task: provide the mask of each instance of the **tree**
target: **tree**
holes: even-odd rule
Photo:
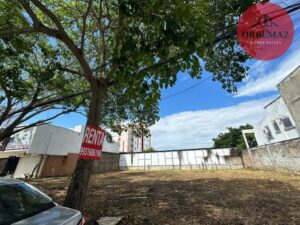
[[[0,69],[0,128],[0,143],[21,130],[40,125],[50,121],[60,115],[72,112],[78,112],[85,114],[80,108],[86,107],[89,101],[89,91],[85,80],[79,79],[68,75],[69,71],[64,68],[60,62],[58,51],[52,48],[44,37],[35,36],[31,37],[21,37],[16,36],[11,38],[3,37],[0,38],[0,56],[1,60]],[[101,119],[103,124],[107,124],[114,129],[120,132],[118,125],[124,119],[134,122],[140,121],[139,118],[152,118],[149,125],[153,124],[158,115],[158,110],[154,111],[156,105],[152,104],[149,112],[144,109],[139,111],[142,116],[135,115],[137,110],[131,105],[131,101],[125,99],[121,92],[116,93],[115,89],[109,93],[104,106],[105,111],[104,115],[109,115]],[[52,116],[33,121],[33,118],[49,110],[56,111]],[[16,11],[10,8],[7,13],[13,14]],[[10,25],[14,24],[18,21],[13,21],[7,20]],[[2,14],[0,18],[6,16]],[[148,121],[144,121],[146,125]]]
[[[146,149],[145,148],[144,152],[154,152],[155,151],[153,147],[150,147]]]
[[[13,134],[27,128],[43,124],[63,114],[74,112],[79,108],[81,100],[79,95],[80,89],[74,91],[77,82],[74,78],[62,73],[59,69],[60,65],[58,57],[55,51],[42,39],[38,37],[34,39],[26,37],[25,39],[16,37],[8,40],[4,38],[0,38],[0,127],[2,127],[0,134],[0,142],[8,138]],[[41,117],[33,122],[32,118],[50,110],[55,110],[54,115]]]
[[[5,37],[35,35],[48,37],[52,47],[57,49],[64,70],[86,80],[91,91],[88,106],[87,124],[98,126],[106,116],[114,118],[120,112],[105,114],[105,103],[109,95],[120,94],[128,101],[133,111],[130,115],[135,116],[140,115],[145,111],[156,111],[161,89],[175,84],[178,71],[188,72],[193,78],[200,79],[203,67],[213,74],[213,81],[220,81],[225,89],[231,92],[236,90],[235,83],[241,81],[246,75],[247,68],[242,65],[249,58],[237,45],[235,26],[238,16],[254,1],[250,0],[218,1],[198,0],[109,0],[90,0],[86,1],[78,0],[54,1],[26,0],[17,0],[7,1],[1,0],[1,6],[4,15],[1,20],[0,35]],[[87,190],[87,186],[91,173],[93,161],[79,160],[72,178],[65,201],[65,205],[79,209],[83,207]],[[7,24],[6,20],[19,22],[14,24]],[[112,97],[115,102],[121,99]],[[199,63],[201,58],[205,64]],[[153,121],[153,117],[146,120]],[[120,114],[125,111],[121,109]]]
[[[238,128],[234,128],[230,127],[227,128],[228,132],[222,133],[219,134],[218,137],[213,139],[215,149],[216,148],[237,148],[239,154],[244,150],[246,149],[246,146],[244,142],[242,134],[242,130],[249,129],[253,129],[253,126],[246,124],[247,125],[243,125]],[[254,135],[248,134],[248,138],[249,146],[252,147],[256,147],[257,145],[256,140]]]

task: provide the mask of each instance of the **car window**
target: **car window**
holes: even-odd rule
[[[14,184],[4,185],[0,185],[0,224],[11,224],[42,212],[51,208],[56,205],[50,199],[43,195],[33,188],[28,185],[24,183],[16,183]]]

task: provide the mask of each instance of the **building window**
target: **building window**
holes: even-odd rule
[[[272,123],[273,123],[273,126],[276,133],[277,134],[281,133],[280,127],[279,126],[277,122],[277,121],[274,120]]]
[[[294,128],[294,127],[289,117],[286,117],[282,119],[282,122],[284,126],[285,130],[287,130],[293,128]]]
[[[266,126],[264,130],[264,134],[265,134],[268,141],[271,141],[273,138],[274,140],[274,138],[270,129],[269,126]]]

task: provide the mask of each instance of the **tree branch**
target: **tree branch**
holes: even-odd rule
[[[2,113],[0,117],[0,125],[7,120],[7,117],[12,108],[12,98],[8,96],[7,99],[7,105],[5,109]]]
[[[39,109],[33,112],[34,111],[30,111],[31,113],[24,117],[23,118],[20,122],[19,124],[21,124],[34,117],[35,116],[40,114],[48,110],[52,109],[52,107],[50,106],[46,106],[48,107],[44,107],[41,109]]]
[[[69,68],[61,67],[63,68],[58,68],[62,71],[67,72],[73,74],[79,75],[80,76],[84,76],[84,74],[83,73],[76,70],[74,70]]]
[[[80,49],[81,49],[83,56],[84,54],[84,45],[85,39],[86,27],[86,23],[87,17],[89,13],[92,6],[92,0],[89,0],[88,2],[88,6],[86,12],[83,16],[83,25],[81,39],[81,45]]]
[[[39,126],[45,124],[46,124],[46,122],[50,121],[64,114],[67,114],[73,112],[74,109],[69,109],[71,110],[66,110],[59,113],[51,117],[49,117],[46,119],[40,120],[29,125],[23,126],[19,129],[15,129],[11,130],[5,129],[5,130],[0,132],[0,142],[7,138],[8,138],[12,135],[21,131],[32,127]]]
[[[8,116],[11,116],[18,113],[27,112],[31,111],[40,107],[42,107],[48,105],[59,103],[65,100],[71,99],[77,96],[91,92],[89,91],[91,90],[87,90],[82,92],[81,92],[67,96],[62,97],[60,98],[54,99],[44,102],[37,104],[31,107],[28,107],[17,110],[9,114]]]
[[[4,36],[17,35],[31,33],[35,33],[39,32],[35,29],[30,27],[27,28],[23,27],[25,28],[14,29],[4,30],[0,31],[0,35]]]
[[[21,122],[28,112],[25,110],[18,115],[17,116],[12,123],[9,124],[4,130],[8,132],[12,132],[16,126],[18,126]],[[37,98],[40,91],[40,90],[41,89],[37,88],[32,98],[32,99],[26,107],[23,108],[25,109],[29,109],[35,102]],[[0,140],[2,140],[1,138],[2,134],[1,132],[0,136]],[[10,115],[6,116],[9,117],[10,117]]]
[[[1,87],[3,91],[5,96],[6,96],[7,102],[5,110],[3,111],[0,117],[0,125],[5,121],[7,116],[11,110],[13,106],[13,99],[6,87],[6,85],[1,83]],[[5,97],[4,98],[5,100]]]
[[[23,7],[31,19],[33,23],[33,29],[37,32],[42,32],[50,36],[56,37],[58,35],[58,31],[54,29],[52,29],[46,26],[39,20],[37,16],[33,11],[30,6],[29,2],[26,0],[18,0],[18,1]]]
[[[54,14],[54,13],[50,12],[52,11],[50,10],[38,0],[30,0],[33,4],[43,12],[46,16],[50,18],[50,19],[55,25],[59,31],[64,33],[65,32],[64,28],[58,19]],[[25,1],[23,0],[18,0],[21,1]]]
[[[43,25],[31,8],[29,2],[26,0],[18,0],[30,17],[32,19],[34,28],[39,32],[41,32],[48,35],[56,38],[62,41],[74,55],[78,61],[82,68],[84,72],[84,75],[91,85],[96,85],[95,78],[93,77],[93,73],[89,65],[86,60],[82,54],[81,50],[79,49],[71,39],[66,32],[64,28],[56,16],[44,5],[38,0],[30,0],[38,9],[54,23],[58,30],[52,29]]]

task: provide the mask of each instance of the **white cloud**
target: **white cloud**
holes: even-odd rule
[[[264,116],[264,111],[263,107],[275,97],[271,98],[266,98],[259,100],[250,101],[238,104],[233,106],[215,109],[194,111],[183,112],[171,115],[163,118],[156,124],[150,128],[152,135],[152,145],[157,150],[172,149],[189,148],[208,147],[212,146],[212,138],[216,137],[220,133],[225,131],[227,127],[239,127],[239,126],[247,123],[254,124],[258,123]]]
[[[250,76],[245,79],[243,83],[238,89],[238,93],[233,97],[254,96],[259,94],[277,90],[277,84],[287,76],[295,69],[300,65],[300,60],[299,62],[300,55],[300,51],[299,47],[300,41],[299,37],[300,29],[300,14],[298,14],[293,16],[295,34],[294,35],[294,41],[290,47],[290,51],[283,56],[276,60],[270,61],[255,61],[250,67]]]
[[[299,62],[300,55],[300,51],[295,50],[291,53],[285,59],[281,61],[277,64],[273,62],[258,61],[251,66],[250,74],[251,78],[245,80],[245,84],[238,88],[238,92],[234,97],[250,96],[254,96],[258,94],[277,90],[277,84],[287,76],[295,69],[300,65],[300,60]]]

